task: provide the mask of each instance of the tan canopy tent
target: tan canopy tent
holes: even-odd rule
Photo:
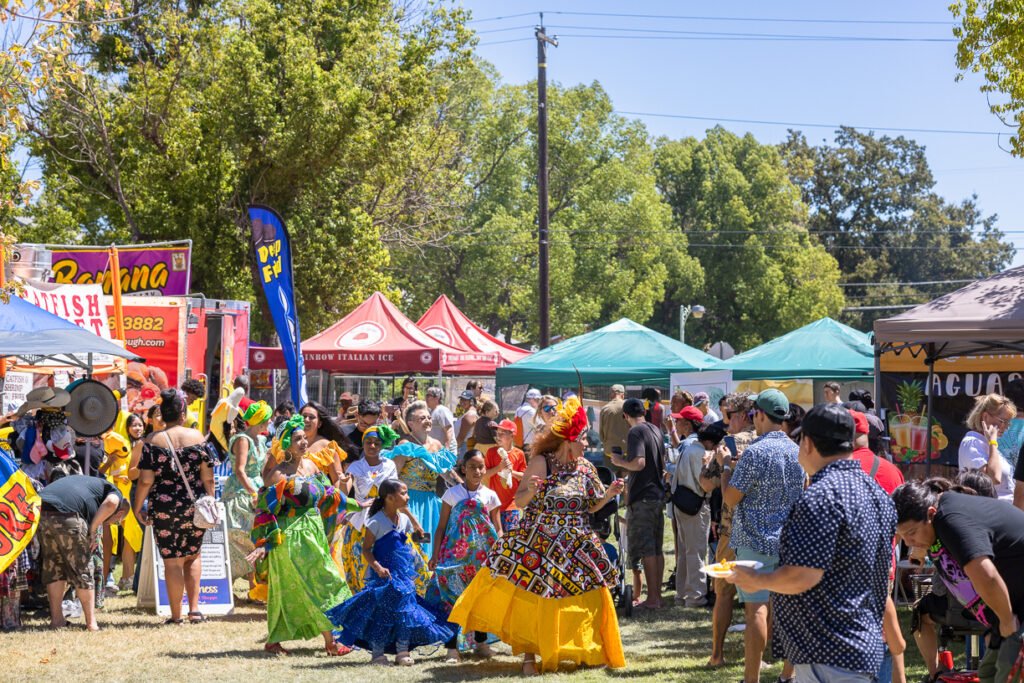
[[[879,360],[884,353],[909,354],[924,361],[929,373],[926,388],[928,420],[933,416],[932,387],[936,361],[959,356],[987,356],[1024,353],[1024,267],[1016,267],[978,281],[894,317],[877,320],[874,325],[876,368],[876,379]],[[928,441],[926,461],[930,465],[932,444]]]
[[[965,355],[994,355],[1010,353],[1024,353],[1024,266],[1004,271],[974,283],[893,317],[876,321],[874,327],[876,346],[881,353],[910,351],[916,355],[923,353],[933,360]]]

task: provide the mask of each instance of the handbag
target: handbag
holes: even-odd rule
[[[168,435],[164,435],[173,458],[189,496],[194,504],[193,524],[196,528],[205,529],[215,528],[221,524],[220,511],[216,499],[206,493],[197,499],[185,475],[176,451]]]

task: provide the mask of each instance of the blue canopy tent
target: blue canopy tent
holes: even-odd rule
[[[120,346],[24,300],[12,294],[8,303],[0,303],[0,358],[14,358],[19,365],[38,366],[53,364],[69,365],[91,372],[98,356],[114,356],[131,360],[143,360],[135,354]]]

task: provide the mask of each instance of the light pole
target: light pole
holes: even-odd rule
[[[680,317],[679,338],[681,342],[685,343],[685,324],[687,319],[691,314],[695,319],[699,319],[703,317],[706,310],[702,305],[691,305],[693,306],[680,305]]]

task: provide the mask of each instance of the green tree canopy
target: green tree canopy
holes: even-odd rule
[[[88,58],[87,70],[52,87],[32,118],[33,152],[42,160],[45,190],[37,205],[35,228],[21,235],[23,239],[105,242],[192,238],[194,289],[214,297],[253,299],[245,207],[254,201],[278,208],[288,223],[293,242],[298,302],[306,335],[323,328],[376,289],[388,289],[389,246],[418,246],[437,239],[463,188],[459,146],[442,110],[451,83],[470,62],[470,40],[463,12],[375,0],[353,4],[319,0],[282,4],[266,0],[151,1],[140,4],[131,21],[78,35],[78,51]]]
[[[760,144],[749,134],[742,138],[719,127],[707,131],[706,139],[658,140],[656,154],[658,187],[673,211],[676,240],[688,240],[691,253],[698,257],[705,272],[704,288],[689,293],[672,279],[655,325],[669,335],[678,330],[678,305],[703,304],[707,309],[706,317],[691,326],[686,338],[691,344],[725,339],[742,351],[825,316],[835,316],[843,306],[843,296],[838,285],[840,272],[834,259],[807,233],[807,213],[798,189],[790,180],[780,154],[774,146]]]
[[[989,98],[989,108],[1011,131],[1010,144],[1014,156],[1024,156],[1024,5],[1018,0],[958,0],[949,7],[961,24],[954,28],[954,34],[959,40],[956,59],[959,70],[982,74],[984,81],[980,88]]]
[[[781,147],[789,172],[811,210],[809,228],[839,264],[845,284],[929,282],[982,278],[1007,266],[1014,254],[1011,246],[1002,241],[1003,234],[995,227],[996,216],[983,216],[974,197],[951,204],[934,191],[935,184],[923,146],[903,137],[878,136],[844,127],[837,132],[834,145],[809,146],[801,133],[793,132]],[[953,285],[891,286],[844,287],[849,306],[873,306],[922,303],[958,286]],[[861,329],[869,329],[874,319],[898,313],[898,309],[849,313],[844,320]]]
[[[549,86],[550,232],[550,275],[552,335],[574,335],[625,316],[644,323],[659,311],[671,275],[676,287],[689,295],[701,285],[703,274],[700,264],[685,252],[685,239],[671,228],[671,211],[656,191],[651,142],[643,124],[614,115],[608,94],[597,83],[568,88]],[[446,283],[458,305],[487,328],[534,341],[538,333],[536,141],[536,84],[494,87],[489,74],[482,70],[474,81],[458,91],[479,93],[462,124],[462,135],[469,141],[470,161],[466,183],[473,189],[461,231],[439,251],[396,255],[400,275],[395,275],[416,311],[424,309],[438,292],[438,283]]]

